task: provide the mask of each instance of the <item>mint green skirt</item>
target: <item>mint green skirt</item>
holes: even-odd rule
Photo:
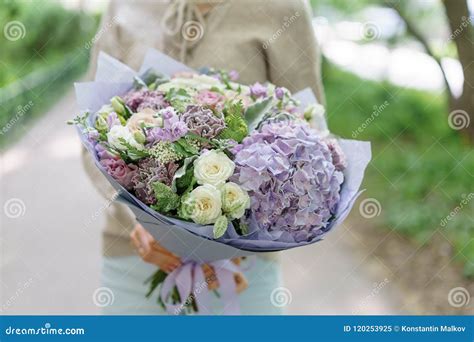
[[[103,257],[102,285],[112,294],[110,300],[101,304],[103,314],[110,315],[163,315],[168,314],[157,303],[158,292],[156,292],[149,298],[144,297],[149,287],[143,282],[158,269],[154,266],[146,263],[136,256],[128,256],[126,257]],[[280,265],[278,261],[257,257],[254,264],[244,273],[250,286],[239,295],[240,313],[244,315],[282,315],[282,308],[274,305],[271,299],[272,291],[281,286],[281,276]],[[221,300],[213,294],[209,294],[212,299],[210,311],[214,314],[221,314],[224,306]]]

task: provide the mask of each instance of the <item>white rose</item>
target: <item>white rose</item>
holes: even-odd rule
[[[232,182],[228,182],[222,186],[221,190],[222,198],[222,209],[230,218],[235,219],[242,217],[244,214],[246,209],[250,208],[250,198],[247,192],[241,188],[238,184]]]
[[[235,163],[223,152],[219,152],[214,150],[209,150],[201,155],[194,163],[194,176],[199,184],[210,184],[216,186],[222,185],[234,172]]]
[[[143,146],[136,141],[131,132],[127,127],[119,125],[114,125],[107,134],[107,139],[109,144],[113,147],[119,150],[127,150],[127,148],[122,144],[121,139],[123,139],[132,146],[142,151]]]
[[[184,217],[192,219],[196,223],[204,225],[214,223],[222,214],[221,208],[222,206],[220,191],[214,186],[206,184],[206,185],[199,186],[183,198],[181,211]]]

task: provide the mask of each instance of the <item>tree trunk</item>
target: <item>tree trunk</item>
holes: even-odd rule
[[[450,103],[450,112],[459,111],[451,118],[457,117],[459,121],[452,123],[457,127],[462,127],[461,131],[471,143],[474,143],[474,30],[473,26],[474,20],[470,15],[467,3],[467,0],[443,0],[443,2],[451,31],[450,39],[453,40],[457,48],[459,60],[462,66],[464,77],[463,92],[461,96]]]

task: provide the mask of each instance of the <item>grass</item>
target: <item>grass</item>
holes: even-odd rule
[[[409,236],[421,243],[426,243],[435,231],[440,232],[453,247],[456,259],[464,265],[465,274],[470,277],[474,277],[474,196],[473,192],[474,176],[474,155],[472,146],[464,145],[458,132],[449,127],[447,117],[447,108],[443,94],[436,94],[398,87],[384,83],[363,80],[349,73],[342,71],[325,63],[324,70],[330,128],[336,134],[346,138],[354,138],[372,141],[373,159],[368,169],[364,185],[367,191],[364,195],[380,202],[382,210],[377,223],[381,226]]]

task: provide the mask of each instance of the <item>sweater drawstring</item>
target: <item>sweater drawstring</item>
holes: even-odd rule
[[[181,62],[185,63],[188,50],[197,45],[197,44],[204,34],[205,28],[205,21],[204,17],[196,5],[200,1],[196,0],[172,0],[163,15],[163,32],[171,38],[171,42],[179,50],[179,58]]]

